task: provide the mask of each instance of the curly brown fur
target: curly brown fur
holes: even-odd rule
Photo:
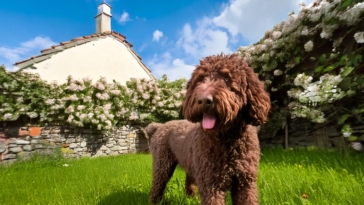
[[[162,127],[162,124],[160,123],[153,122],[149,124],[148,123],[147,127],[143,128],[141,128],[141,130],[143,133],[146,139],[147,139],[148,147],[150,146],[150,142],[151,138],[156,131],[161,125]]]
[[[193,196],[197,185],[201,203],[205,205],[216,204],[225,204],[225,196],[227,191],[231,191],[233,204],[247,204],[251,205],[258,204],[258,192],[256,183],[260,156],[260,150],[256,127],[266,122],[270,106],[270,98],[257,76],[249,66],[236,55],[222,55],[207,57],[201,61],[194,71],[187,85],[187,91],[182,110],[186,120],[170,121],[158,127],[151,139],[150,149],[153,156],[153,177],[152,188],[150,192],[150,201],[157,204],[162,198],[165,187],[178,163],[186,172],[186,195]]]

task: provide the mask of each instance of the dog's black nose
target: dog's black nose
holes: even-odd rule
[[[205,108],[207,108],[211,106],[213,102],[213,99],[211,95],[207,95],[209,96],[205,96],[198,98],[198,101],[197,101],[199,105]]]

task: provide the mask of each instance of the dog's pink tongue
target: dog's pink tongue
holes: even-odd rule
[[[216,117],[212,115],[205,114],[203,117],[202,122],[202,127],[205,129],[210,129],[214,128],[216,120]]]

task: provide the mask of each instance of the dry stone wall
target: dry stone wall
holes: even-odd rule
[[[13,127],[0,127],[0,163],[10,163],[15,161],[18,159],[25,159],[29,158],[36,153],[43,154],[53,154],[58,148],[66,158],[94,157],[101,156],[116,155],[128,153],[143,152],[148,150],[147,140],[139,130],[139,126],[123,126],[116,128],[107,135],[88,129],[73,128],[61,126],[48,126],[44,127],[28,126],[19,127],[19,126]]]

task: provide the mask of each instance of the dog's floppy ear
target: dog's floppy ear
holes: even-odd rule
[[[248,100],[249,105],[250,105],[248,113],[249,117],[248,123],[253,125],[256,126],[264,124],[268,119],[268,114],[271,106],[269,94],[265,91],[263,82],[260,81],[256,73],[250,68],[249,67],[246,71],[247,88],[245,92]]]

